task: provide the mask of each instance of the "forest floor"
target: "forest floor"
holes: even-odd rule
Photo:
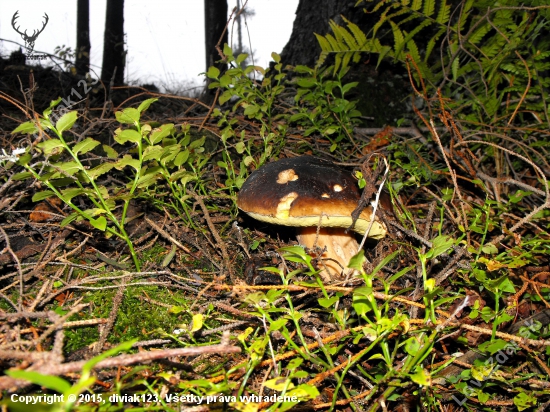
[[[244,410],[461,410],[542,410],[550,404],[550,370],[548,363],[550,304],[548,154],[544,148],[505,138],[484,144],[457,124],[441,102],[431,102],[434,113],[419,112],[417,121],[423,128],[356,129],[353,140],[332,151],[334,143],[296,127],[272,122],[273,130],[285,127],[285,139],[268,147],[280,157],[310,154],[333,161],[352,174],[354,170],[368,177],[374,163],[369,153],[379,151],[390,164],[385,180],[392,197],[395,217],[387,216],[388,237],[368,245],[358,265],[359,276],[343,281],[324,282],[315,272],[319,251],[298,249],[294,231],[254,221],[236,209],[237,190],[267,147],[260,124],[237,110],[220,123],[213,107],[194,99],[160,94],[139,88],[105,88],[99,83],[52,70],[13,66],[2,75],[0,134],[6,156],[21,147],[33,156],[24,164],[4,159],[0,164],[0,345],[2,404],[12,410],[25,410],[25,396],[64,394],[63,400],[39,410]],[[41,115],[58,96],[78,112],[78,120],[48,128]],[[131,140],[136,129],[144,135],[158,133],[159,153]],[[11,133],[23,122],[39,122],[34,134]],[[62,149],[57,130],[73,150]],[[83,219],[72,213],[78,209],[89,214]],[[148,106],[139,106],[150,98],[159,99]],[[430,118],[438,123],[430,134]],[[232,120],[233,136],[225,135]],[[169,166],[172,174],[161,180]]]

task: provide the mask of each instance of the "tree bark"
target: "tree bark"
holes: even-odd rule
[[[113,78],[115,85],[123,85],[126,53],[124,46],[124,0],[107,0],[106,7],[106,17],[104,39],[103,62],[102,66],[101,79],[104,83],[108,84]]]
[[[222,58],[216,48],[218,41],[222,50],[225,43],[228,43],[228,36],[225,28],[227,21],[228,6],[226,0],[204,0],[205,10],[205,43],[206,63],[205,72],[211,66],[216,66],[222,72],[226,70],[227,64],[217,62]],[[215,90],[206,88],[203,98],[206,104],[211,104],[215,96]]]
[[[313,67],[318,59],[321,49],[314,33],[325,35],[330,32],[329,21],[333,20],[340,24],[345,24],[340,16],[343,15],[347,18],[353,21],[352,16],[363,12],[354,8],[355,1],[345,0],[300,0],[298,6],[291,36],[287,44],[284,48],[281,54],[281,59],[285,64],[296,65],[304,65]]]
[[[90,40],[89,17],[89,0],[78,0],[77,5],[77,32],[76,55],[75,67],[78,75],[84,75],[89,71],[90,59],[90,51],[91,47]]]
[[[221,59],[221,57],[216,49],[216,45],[220,42],[220,46],[222,49],[228,38],[227,31],[224,31],[227,21],[228,6],[226,0],[204,0],[205,10],[205,31],[206,71],[211,66],[216,65],[222,72],[225,68],[225,64],[215,63]]]

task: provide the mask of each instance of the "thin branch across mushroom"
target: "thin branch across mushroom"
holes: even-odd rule
[[[356,181],[352,176],[332,163],[309,156],[293,157],[266,164],[252,173],[241,188],[238,198],[238,207],[255,219],[274,224],[296,227],[298,243],[311,249],[316,246],[327,251],[322,255],[328,274],[323,271],[322,275],[326,280],[338,277],[347,266],[351,257],[358,253],[359,247],[353,233],[346,233],[346,229],[352,225],[351,214],[357,206],[360,196]],[[354,230],[363,235],[373,217],[373,208],[369,206],[363,210],[355,223]],[[375,217],[369,233],[369,238],[380,239],[386,235],[387,229],[383,223]]]

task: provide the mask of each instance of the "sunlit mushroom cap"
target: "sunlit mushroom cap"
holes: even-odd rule
[[[352,213],[358,205],[360,194],[355,179],[348,173],[342,170],[332,163],[309,156],[289,158],[266,164],[252,173],[243,185],[238,196],[238,207],[255,219],[274,224],[296,227],[315,227],[313,226],[346,228],[352,225]],[[373,208],[369,206],[363,210],[355,224],[354,231],[364,234],[371,220]],[[386,227],[376,219],[369,232],[369,237],[378,239],[386,235]]]

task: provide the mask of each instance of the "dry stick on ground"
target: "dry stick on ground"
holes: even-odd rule
[[[179,356],[195,356],[207,353],[240,353],[242,348],[228,345],[229,337],[228,333],[222,337],[222,343],[217,345],[159,350],[142,352],[135,354],[125,355],[121,355],[101,361],[94,365],[94,370],[109,368],[132,365],[133,364],[142,364],[150,361]],[[81,371],[83,367],[89,360],[85,360],[61,364],[49,363],[41,365],[35,368],[31,367],[30,370],[43,374],[52,375],[63,375],[68,373]],[[9,377],[5,376],[0,377],[0,390],[8,390],[12,388],[21,388],[30,385],[30,382]],[[46,355],[49,353],[41,353],[41,355]]]
[[[192,191],[189,191],[193,197],[197,202],[201,208],[208,226],[220,249],[221,250],[225,268],[229,273],[231,279],[233,280],[233,271],[230,264],[231,261],[228,254],[225,244],[219,235],[217,230],[212,222],[207,208],[203,201],[202,196],[198,195]]]
[[[166,239],[168,240],[184,251],[186,253],[194,257],[194,258],[198,258],[196,255],[178,241],[175,239],[168,233],[149,219],[149,218],[145,217],[145,221],[154,229],[161,235]]]
[[[0,225],[0,232],[3,236],[5,240],[6,244],[6,248],[16,263],[17,268],[19,273],[19,283],[20,287],[19,291],[18,306],[20,311],[22,310],[23,292],[23,283],[24,283],[22,270],[21,269],[21,263],[15,253],[12,249],[10,245],[9,237]]]
[[[512,233],[528,222],[538,213],[545,209],[550,208],[550,195],[547,178],[541,169],[533,162],[529,159],[513,151],[491,142],[481,141],[475,141],[465,141],[457,143],[454,147],[471,144],[480,144],[487,145],[506,152],[521,159],[532,166],[537,172],[542,179],[546,198],[544,203],[538,206],[529,213],[522,219],[512,226],[507,232]],[[503,240],[506,235],[502,234],[497,237],[488,243],[494,245]]]
[[[108,319],[108,321],[101,330],[98,342],[94,346],[92,354],[97,355],[102,351],[108,337],[113,327],[117,317],[118,311],[123,300],[125,290],[130,278],[125,276],[121,281],[119,288],[112,302],[113,302],[111,310]]]
[[[444,160],[450,173],[451,177],[455,190],[453,197],[455,192],[457,194],[460,201],[463,222],[462,223],[464,228],[468,228],[468,222],[465,211],[464,206],[464,200],[461,192],[457,182],[456,173],[452,168],[447,155],[436,130],[435,129],[435,125],[432,119],[430,119],[430,125],[432,128],[432,134],[436,141],[441,151]],[[468,244],[471,244],[470,236],[470,232],[466,231]]]

